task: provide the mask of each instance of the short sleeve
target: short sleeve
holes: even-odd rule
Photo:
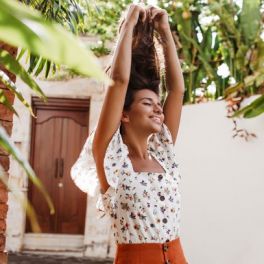
[[[157,157],[166,167],[169,172],[171,172],[175,173],[179,165],[176,159],[175,149],[170,131],[169,130],[165,123],[163,123],[162,126],[161,131],[157,133],[152,134],[150,138],[149,139],[148,145],[149,147],[149,151],[153,153],[153,155]]]
[[[115,197],[115,193],[118,183],[118,176],[121,172],[122,164],[123,161],[127,155],[127,149],[125,144],[123,144],[122,138],[120,132],[118,128],[110,141],[105,154],[104,163],[104,168],[107,181],[110,186],[104,194],[100,193],[100,187],[99,181],[96,170],[96,165],[93,157],[92,150],[92,145],[94,137],[94,131],[90,134],[84,145],[79,157],[71,169],[71,176],[75,184],[83,191],[88,193],[88,195],[97,197],[96,207],[101,213],[101,218],[107,213],[112,213],[114,206]]]
[[[104,167],[107,180],[110,186],[107,191],[103,194],[100,193],[97,202],[96,207],[102,212],[107,213],[110,215],[115,213],[116,192],[120,175],[122,174],[126,165],[126,160],[128,153],[127,146],[123,142],[122,137],[120,133],[120,128],[118,128],[110,141],[108,146],[106,152],[104,160]]]
[[[99,181],[97,175],[96,168],[94,160],[92,153],[92,144],[94,136],[94,130],[88,137],[84,145],[78,158],[74,164],[71,169],[71,177],[74,182],[79,189],[84,192],[91,196],[95,196],[97,192],[98,194],[99,188]]]

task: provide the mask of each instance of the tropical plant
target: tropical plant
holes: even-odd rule
[[[21,2],[25,3],[31,8],[39,11],[46,20],[53,21],[61,25],[66,29],[74,34],[79,35],[79,25],[83,23],[85,14],[85,10],[87,9],[87,4],[84,6],[81,5],[79,0],[65,0],[61,1],[57,0],[52,1],[40,0],[22,0]],[[51,70],[54,75],[59,65],[45,58],[42,58],[28,51],[28,72],[34,74],[34,76],[38,76],[41,72],[45,71],[45,78],[47,78]],[[25,54],[26,50],[22,49],[18,57],[19,59]]]
[[[182,64],[186,90],[183,103],[197,103],[212,100],[227,100],[229,109],[229,117],[235,117],[242,114],[246,117],[253,117],[263,112],[263,97],[246,108],[239,109],[242,99],[250,95],[261,93],[264,81],[262,68],[263,62],[263,22],[261,18],[261,9],[263,12],[263,0],[244,0],[242,8],[234,1],[223,0],[219,1],[213,0],[207,2],[202,0],[158,0],[157,4],[168,11],[172,31]],[[114,0],[98,1],[89,6],[89,15],[84,17],[84,22],[79,25],[82,31],[100,37],[97,45],[92,47],[97,56],[109,53],[106,44],[108,40],[113,41],[116,33],[118,20],[122,11],[131,1],[127,0],[118,1]]]
[[[117,26],[122,12],[133,0],[112,0],[108,1],[98,0],[99,1],[90,2],[89,5],[88,12],[87,16],[84,16],[84,23],[79,24],[80,29],[83,33],[98,37],[100,38],[97,43],[92,45],[91,48],[98,57],[104,55],[109,54],[110,50],[107,46],[107,41],[113,41],[116,35],[117,31]]]
[[[230,106],[229,110],[233,108],[234,104],[241,103],[242,99],[250,95],[260,93],[260,88],[263,87],[264,81],[263,63],[264,55],[263,50],[264,44],[261,34],[263,30],[263,23],[261,19],[261,5],[260,0],[244,0],[242,8],[233,1],[222,0],[220,1],[212,0],[207,2],[199,0],[178,0],[174,1],[160,0],[158,2],[161,7],[166,9],[169,14],[171,26],[183,65],[185,80],[186,91],[184,101],[186,103],[194,103],[207,100],[217,100],[225,98]],[[238,111],[239,107],[235,107],[236,112],[230,111],[230,117],[235,117],[241,114],[245,117],[254,117],[264,112],[264,96],[262,95],[248,106]],[[218,72],[221,67],[226,67],[227,74],[222,74]],[[202,90],[202,94],[198,93]]]
[[[235,82],[233,85],[226,88],[224,94],[227,100],[234,98],[242,98],[236,101],[240,104],[244,98],[254,94],[261,93],[264,83],[264,72],[263,68],[264,64],[264,42],[261,36],[263,29],[263,24],[261,18],[261,0],[244,0],[242,9],[238,12],[236,8],[227,1],[211,1],[210,10],[220,18],[215,23],[218,35],[220,36],[223,58],[224,62],[228,65],[230,71],[230,75],[234,78]],[[261,95],[247,106],[237,111],[230,116],[235,117],[242,115],[246,118],[254,117],[263,113],[264,111],[264,95]]]
[[[92,77],[104,82],[109,80],[100,68],[99,64],[94,56],[79,40],[56,23],[47,20],[37,12],[14,1],[0,0],[1,9],[0,10],[0,40],[13,46],[22,48],[24,50],[29,50],[31,54],[34,54],[35,58],[42,58],[37,62],[43,65],[37,65],[37,73],[44,69],[43,62],[47,63],[51,61],[57,64],[61,64],[66,65],[80,74]],[[1,104],[18,116],[18,112],[12,107],[13,99],[10,100],[10,93],[17,97],[29,110],[33,116],[33,113],[30,104],[25,100],[22,94],[11,79],[7,73],[9,72],[19,77],[40,97],[44,100],[47,100],[41,89],[27,71],[19,64],[18,60],[5,50],[0,49],[0,61],[1,65],[0,74],[0,82],[5,85],[6,89],[1,89],[0,94]],[[1,149],[12,155],[19,163],[33,182],[40,190],[44,195],[50,207],[51,211],[54,211],[51,201],[43,186],[26,160],[22,158],[18,151],[6,133],[4,129],[0,128],[0,143]],[[38,225],[32,225],[33,230],[38,230]],[[5,175],[1,173],[2,179],[6,181]],[[32,217],[32,224],[37,223]],[[29,212],[32,212],[32,208],[28,207]],[[59,3],[64,1],[56,1]]]

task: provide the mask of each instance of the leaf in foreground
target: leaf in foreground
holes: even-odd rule
[[[11,155],[12,155],[15,160],[19,163],[35,186],[40,190],[44,197],[47,202],[50,209],[50,214],[54,214],[55,211],[54,206],[50,197],[42,183],[38,178],[33,170],[27,160],[24,159],[16,147],[10,139],[7,134],[3,127],[0,126],[0,147]]]
[[[98,60],[96,58],[77,37],[63,29],[62,26],[46,20],[42,17],[40,13],[24,5],[12,0],[0,0],[0,39],[5,42],[18,47],[29,49],[33,54],[38,55],[59,64],[63,64],[83,75],[90,76],[96,78],[97,80],[106,82],[110,81],[106,74],[102,70]]]

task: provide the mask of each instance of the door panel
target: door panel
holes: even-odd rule
[[[60,180],[63,184],[63,191],[61,187],[60,191],[59,207],[61,211],[59,215],[60,215],[61,219],[59,220],[61,232],[64,233],[68,230],[68,233],[83,233],[82,227],[84,227],[85,215],[85,210],[81,209],[85,207],[85,199],[86,194],[80,191],[73,183],[71,178],[66,175],[70,175],[70,170],[72,166],[76,160],[85,141],[87,137],[87,131],[86,127],[81,126],[73,120],[64,118],[63,121],[63,125],[61,157],[64,165],[64,170],[62,176]],[[63,205],[67,205],[67,209],[66,207],[65,210]],[[71,152],[71,155],[67,154]],[[77,200],[80,203],[76,203]]]
[[[48,120],[47,122],[41,123],[36,125],[35,136],[36,148],[34,149],[33,164],[33,168],[38,176],[39,177],[51,196],[54,204],[56,204],[56,199],[54,182],[55,172],[56,167],[55,160],[59,155],[60,149],[60,141],[56,139],[60,137],[62,123],[60,119],[53,118]],[[44,232],[54,232],[55,223],[54,222],[54,217],[49,214],[49,209],[47,204],[44,200],[42,196],[37,188],[31,188],[31,202],[35,208],[38,220],[41,224],[42,230]]]

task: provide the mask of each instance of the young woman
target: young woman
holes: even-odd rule
[[[179,235],[180,211],[180,198],[179,185],[181,177],[175,161],[174,145],[176,140],[179,127],[184,89],[184,83],[179,61],[170,28],[166,11],[152,6],[144,7],[132,4],[128,9],[119,31],[119,36],[109,71],[113,82],[108,88],[96,129],[88,138],[79,158],[73,167],[71,172],[73,180],[83,190],[93,195],[92,185],[96,184],[90,176],[96,173],[100,188],[100,192],[97,207],[109,215],[111,219],[111,226],[117,247],[114,264],[159,264],[163,263],[180,264],[187,264],[181,245]],[[154,30],[156,31],[163,49],[165,68],[166,96],[163,107],[160,102],[159,89],[161,83],[159,62],[154,43]]]

